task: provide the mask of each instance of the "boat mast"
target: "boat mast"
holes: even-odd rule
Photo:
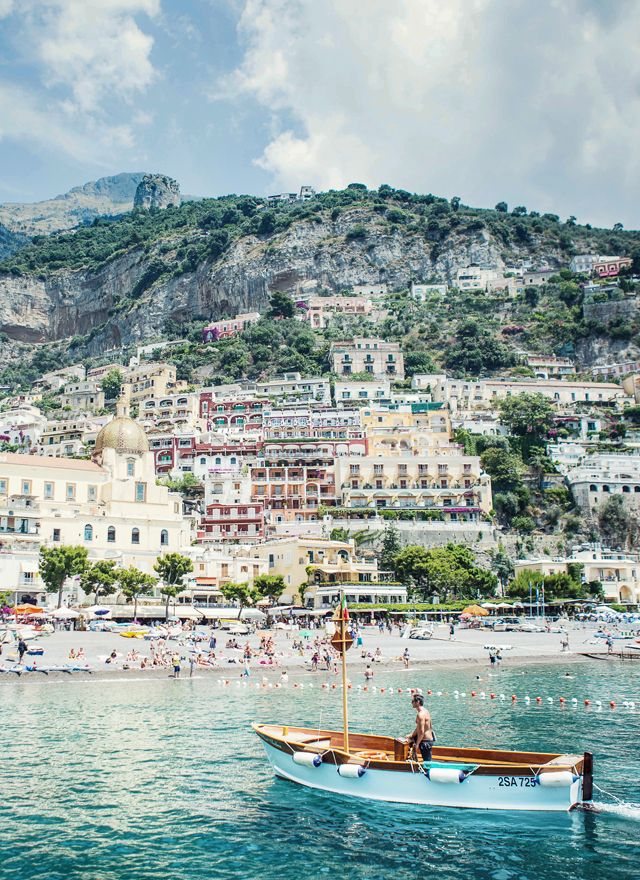
[[[349,752],[348,708],[346,652],[351,647],[353,640],[347,630],[347,619],[345,619],[346,605],[343,591],[340,591],[340,603],[334,614],[333,620],[337,624],[336,631],[331,640],[332,646],[341,653],[342,667],[342,689],[343,717],[344,751]]]

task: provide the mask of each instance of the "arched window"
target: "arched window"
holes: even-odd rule
[[[160,541],[161,545],[165,546],[168,545],[169,541],[168,531],[164,529],[161,532]]]
[[[111,526],[110,526],[107,531],[107,541],[111,543],[114,543],[116,539],[116,532],[115,527]]]
[[[640,486],[635,486],[634,488],[634,492],[636,493],[640,493]]]
[[[602,490],[605,493],[610,493],[610,488],[607,484],[603,485]]]
[[[589,488],[589,491],[592,492],[597,492],[598,490],[598,489],[597,485],[593,484],[591,484]]]
[[[138,528],[134,528],[132,529],[131,538],[131,543],[134,544],[139,544],[140,542],[140,533]]]
[[[86,524],[84,528],[84,540],[87,541],[92,541],[93,537],[93,528],[90,524]]]
[[[202,465],[206,465],[206,457],[201,457],[200,460],[200,464]]]
[[[631,490],[629,485],[623,485],[622,490],[623,493],[630,493]]]

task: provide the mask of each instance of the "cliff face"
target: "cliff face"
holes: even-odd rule
[[[13,340],[25,342],[53,341],[88,334],[87,349],[92,356],[112,348],[161,337],[168,322],[198,318],[215,319],[265,307],[273,290],[288,290],[294,295],[305,290],[326,288],[336,292],[360,284],[387,282],[390,290],[407,288],[412,281],[455,280],[456,271],[473,263],[502,266],[504,245],[485,229],[450,233],[444,241],[432,241],[423,233],[391,228],[362,207],[342,212],[335,221],[307,219],[294,223],[286,231],[266,237],[247,236],[238,238],[219,259],[203,259],[193,271],[173,275],[172,270],[179,265],[182,240],[176,231],[148,246],[131,250],[110,260],[98,270],[60,270],[47,275],[0,275],[0,329]],[[557,266],[566,263],[566,255],[548,248],[543,253],[524,247],[515,253],[512,247],[507,259],[527,258]],[[150,267],[159,262],[168,270],[148,286],[143,283]],[[585,360],[607,358],[606,352],[584,349]],[[364,237],[348,238],[357,227],[366,231]]]
[[[437,256],[432,257],[432,245],[420,235],[390,234],[371,228],[365,241],[345,241],[345,234],[356,223],[367,222],[364,213],[354,212],[331,225],[304,221],[294,225],[285,233],[265,240],[251,236],[240,239],[218,260],[203,261],[193,272],[171,277],[162,277],[138,299],[130,299],[131,292],[158,253],[136,250],[114,259],[97,271],[60,271],[43,280],[35,276],[0,276],[0,329],[14,339],[25,341],[49,341],[94,331],[90,349],[94,352],[160,335],[167,319],[187,320],[197,315],[213,319],[265,306],[273,290],[299,291],[311,288],[327,288],[337,291],[357,284],[387,282],[391,289],[406,287],[413,281],[439,276],[452,280],[456,270],[473,262],[500,262],[500,248],[485,232],[471,237],[451,238]],[[171,257],[162,257],[171,268]]]
[[[143,177],[136,190],[133,204],[135,208],[149,209],[154,208],[163,209],[171,205],[180,205],[181,201],[179,182],[164,175],[154,174],[148,174]]]
[[[144,173],[123,173],[84,184],[54,198],[36,203],[10,203],[0,204],[0,260],[24,246],[32,236],[67,230],[89,222],[99,216],[120,214],[131,210],[137,186],[144,177]]]

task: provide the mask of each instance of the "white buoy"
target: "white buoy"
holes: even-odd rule
[[[438,691],[436,695],[438,696],[442,696],[443,694],[443,692],[442,691]]]
[[[505,700],[505,694],[501,693],[499,696],[499,698],[501,701]]]
[[[524,701],[527,703],[530,703],[531,699],[528,695],[524,697]]]
[[[548,703],[553,703],[553,699],[552,697],[548,697],[547,700]]]

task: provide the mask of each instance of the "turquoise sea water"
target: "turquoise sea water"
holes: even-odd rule
[[[417,686],[451,692],[458,689],[556,698],[556,704],[538,706],[433,696],[430,703],[440,743],[573,752],[593,749],[597,783],[624,802],[621,806],[596,791],[601,811],[560,814],[510,814],[373,804],[311,791],[275,778],[249,725],[252,719],[334,727],[340,720],[340,692],[319,690],[322,676],[304,678],[305,689],[270,690],[217,685],[216,675],[182,680],[10,681],[0,685],[0,880],[156,880],[347,878],[354,880],[394,880],[417,877],[543,880],[550,878],[629,880],[640,877],[640,664],[596,663],[568,667],[574,679],[564,679],[565,666],[502,669],[495,678],[475,681],[476,669],[376,674],[376,686]],[[352,693],[352,728],[403,735],[412,728],[413,714],[406,695]],[[557,696],[601,699],[607,708],[559,708]],[[637,712],[608,708],[609,699],[637,701]]]

